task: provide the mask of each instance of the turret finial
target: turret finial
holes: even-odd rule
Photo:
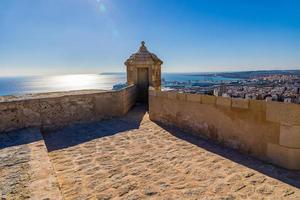
[[[147,48],[146,48],[144,40],[143,42],[142,40],[141,45],[139,49],[139,52],[148,52]]]

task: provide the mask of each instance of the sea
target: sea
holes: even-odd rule
[[[11,95],[17,95],[38,93],[51,92],[65,91],[80,90],[88,89],[111,90],[114,85],[122,84],[126,83],[126,73],[102,73],[100,74],[75,74],[63,75],[41,76],[12,77],[0,77],[0,96]],[[213,74],[209,75],[194,74],[190,73],[163,73],[162,76],[163,82],[184,82],[195,81],[199,83],[204,82],[211,82],[230,81],[234,79],[220,77]]]

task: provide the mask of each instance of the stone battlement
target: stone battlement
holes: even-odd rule
[[[251,155],[265,161],[290,169],[300,170],[300,105],[278,103],[200,95],[161,91],[161,60],[154,54],[149,52],[142,41],[139,51],[131,56],[125,63],[127,67],[127,82],[130,86],[117,91],[89,90],[0,97],[0,198],[9,199],[134,199],[249,199],[299,199],[300,172],[283,169],[260,161],[218,144],[220,143]],[[128,112],[136,102],[145,104],[136,107]],[[209,138],[213,140],[204,140],[198,137]],[[145,106],[149,102],[148,113]],[[113,119],[98,121],[113,117],[118,117]]]
[[[102,91],[96,90],[63,92],[29,95],[18,97],[0,97],[0,133],[25,128],[34,127],[42,129],[53,129],[75,123],[82,122],[96,121],[108,118],[121,116],[128,112],[133,105],[137,102],[147,103],[149,98],[149,114],[151,120],[176,126],[197,136],[211,139],[261,159],[289,169],[300,169],[300,105],[242,99],[235,99],[203,95],[161,91],[161,66],[163,62],[154,54],[148,51],[143,41],[138,52],[130,56],[125,63],[127,70],[127,84],[132,85],[117,91]],[[149,85],[151,87],[148,94]]]
[[[93,90],[83,91],[61,92],[40,94],[19,96],[20,97],[2,97],[2,101],[0,101],[0,133],[18,129],[31,127],[46,128],[54,128],[78,122],[84,122],[101,120],[102,119],[125,115],[135,102],[136,94],[136,87],[133,85],[117,91],[101,91]]]
[[[275,102],[267,102],[263,101],[218,97],[206,95],[179,93],[167,91],[154,90],[150,89],[149,108],[150,119],[156,121],[173,125],[188,131],[200,137],[209,138],[259,158],[289,169],[300,169],[300,105]]]

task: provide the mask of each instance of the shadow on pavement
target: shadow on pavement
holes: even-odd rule
[[[90,141],[95,139],[113,135],[122,132],[134,129],[138,129],[143,118],[146,112],[146,108],[143,104],[135,107],[125,116],[120,118],[115,118],[107,120],[104,120],[97,122],[70,125],[70,126],[53,131],[43,131],[43,136],[46,145],[49,152],[65,148],[68,148],[82,143]]]
[[[30,129],[25,129],[14,131],[9,132],[5,133],[0,133],[0,150],[9,147],[23,145],[38,141],[42,140],[43,139],[39,129],[35,129],[34,128]]]
[[[233,161],[239,164],[252,169],[273,178],[298,188],[300,188],[300,171],[287,170],[259,160],[247,155],[241,153],[236,150],[223,146],[210,140],[205,140],[187,133],[177,128],[159,123],[156,122],[158,125],[176,137],[179,138],[213,153],[217,154],[225,158]]]

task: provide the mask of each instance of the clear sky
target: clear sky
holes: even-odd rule
[[[194,72],[258,70],[265,69],[300,69],[300,0],[294,0],[0,0],[0,76],[43,74],[118,72],[125,71],[124,61],[132,53],[137,51],[141,40],[145,40],[148,49],[159,56],[164,62],[163,72]]]

